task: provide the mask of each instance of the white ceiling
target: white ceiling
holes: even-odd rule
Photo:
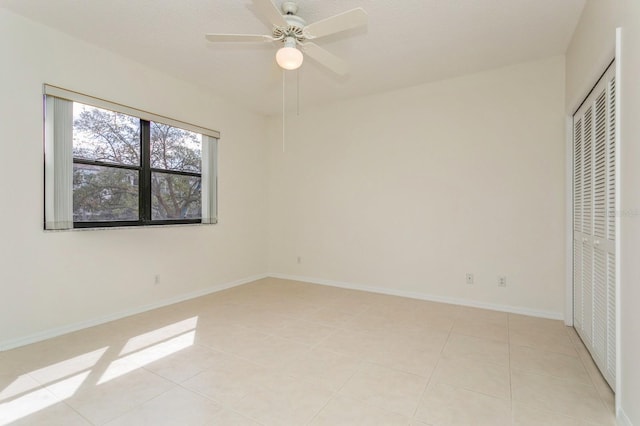
[[[337,77],[308,59],[300,70],[300,108],[313,104],[400,88],[564,53],[586,0],[298,0],[300,16],[310,23],[355,7],[363,7],[369,14],[368,28],[344,33],[318,40],[318,44],[347,60],[352,66],[348,77]],[[268,34],[270,26],[256,14],[251,0],[0,0],[0,5],[20,14],[193,83],[209,87],[221,95],[263,113],[276,114],[282,109],[282,75],[274,60],[277,45],[212,45],[204,39],[204,33],[221,33]],[[290,87],[296,83],[294,71],[288,80]],[[278,6],[284,0],[273,0]]]

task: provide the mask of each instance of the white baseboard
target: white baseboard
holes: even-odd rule
[[[622,408],[618,409],[617,421],[618,425],[623,426],[633,426],[632,422],[631,421],[626,414]]]
[[[466,299],[462,299],[401,290],[369,286],[317,278],[276,273],[268,273],[269,277],[291,280],[342,288],[365,291],[376,293],[403,297],[429,301],[473,307],[537,317],[558,320],[564,320],[564,314],[560,312],[541,311],[522,307],[496,304]]]
[[[109,322],[148,311],[213,293],[241,285],[261,279],[266,278],[269,274],[260,274],[230,282],[216,285],[149,304],[81,322],[66,325],[46,330],[22,337],[0,342],[0,351],[3,351],[34,343],[69,333]]]

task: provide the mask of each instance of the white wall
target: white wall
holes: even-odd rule
[[[567,53],[567,115],[572,114],[577,102],[584,97],[614,54],[616,26],[622,29],[621,55],[617,59],[621,74],[619,107],[620,117],[620,213],[620,251],[618,255],[620,260],[620,292],[618,296],[620,311],[620,361],[616,399],[620,425],[640,425],[640,368],[638,364],[640,357],[640,264],[637,257],[640,250],[640,157],[640,87],[637,80],[640,73],[640,3],[634,0],[588,0],[580,22]]]
[[[598,0],[587,2],[573,36],[572,41],[566,53],[566,94],[567,110],[573,113],[615,56],[615,28],[619,25],[618,18],[618,9],[622,3],[618,0]]]
[[[302,108],[301,116],[288,115],[286,151],[282,152],[280,119],[271,120],[269,268],[274,273],[366,286],[383,291],[428,296],[511,309],[516,308],[559,318],[563,317],[565,256],[563,248],[565,231],[564,214],[565,155],[564,104],[564,56],[310,109]],[[507,275],[507,288],[497,288],[497,275]],[[475,273],[475,285],[465,285],[465,272]]]
[[[0,348],[22,342],[44,331],[101,318],[263,273],[267,270],[266,222],[265,215],[267,205],[265,119],[214,96],[206,90],[175,79],[0,9],[0,85],[0,261]],[[42,86],[45,82],[217,130],[222,132],[219,153],[219,224],[214,226],[195,226],[97,231],[43,232]],[[153,276],[161,275],[160,285],[153,286]]]

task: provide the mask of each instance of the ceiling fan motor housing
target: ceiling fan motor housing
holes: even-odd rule
[[[305,20],[295,14],[298,12],[298,5],[294,2],[284,2],[282,5],[283,17],[288,25],[286,28],[282,27],[274,27],[273,36],[276,39],[284,40],[289,37],[293,37],[298,42],[304,41],[306,37],[304,36],[303,29],[307,25]]]

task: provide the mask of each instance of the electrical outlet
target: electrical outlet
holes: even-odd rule
[[[299,255],[297,258],[297,264],[301,264],[302,263],[302,259]]]
[[[472,273],[467,273],[466,276],[466,283],[469,284],[474,284],[474,277]]]
[[[499,276],[498,277],[498,286],[501,287],[506,287],[507,285],[507,277],[503,275]]]
[[[160,275],[155,275],[154,278],[154,284],[156,285],[160,284]]]

